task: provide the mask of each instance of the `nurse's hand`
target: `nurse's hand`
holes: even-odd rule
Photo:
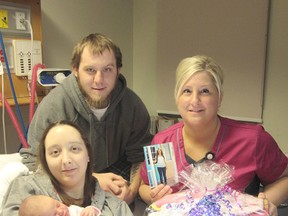
[[[151,203],[152,203],[158,200],[167,195],[172,194],[173,190],[172,189],[169,185],[159,184],[159,185],[152,189],[151,190],[150,195],[151,199]]]
[[[262,192],[261,191],[258,195],[258,199],[259,198],[263,199],[263,205],[264,209],[269,215],[270,216],[278,216],[278,211],[277,206],[276,206],[268,200],[267,199],[264,193]]]

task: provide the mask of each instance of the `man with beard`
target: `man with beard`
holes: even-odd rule
[[[96,33],[91,34],[84,38],[74,47],[71,64],[73,73],[47,95],[39,105],[32,120],[28,133],[28,142],[31,147],[27,149],[23,148],[19,151],[23,158],[22,162],[31,170],[36,170],[36,160],[37,150],[43,131],[52,123],[61,120],[68,120],[72,121],[81,127],[85,132],[92,146],[94,158],[89,160],[93,160],[95,176],[104,190],[111,192],[128,203],[132,203],[137,194],[140,183],[139,170],[141,163],[144,159],[143,150],[143,146],[150,144],[152,137],[150,133],[150,118],[145,106],[139,97],[131,90],[127,87],[125,78],[120,72],[122,65],[122,55],[120,49],[107,36]]]

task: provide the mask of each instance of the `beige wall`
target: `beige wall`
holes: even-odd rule
[[[41,0],[42,16],[43,50],[44,65],[49,68],[70,68],[70,60],[73,47],[81,38],[91,33],[100,32],[110,37],[120,46],[123,53],[123,66],[122,73],[126,76],[129,87],[132,88],[133,80],[133,52],[132,48],[133,44],[133,0],[123,0],[119,1],[113,0],[60,0]],[[17,151],[20,142],[18,138],[14,127],[8,115],[6,115],[6,124],[7,144],[8,152],[12,153]],[[29,106],[21,106],[21,111],[26,125],[28,122],[28,118]],[[0,136],[0,153],[4,153],[2,121],[1,115]],[[17,114],[14,108],[15,116]]]
[[[156,75],[157,49],[156,51],[157,43],[157,26],[156,21],[157,17],[156,10],[156,4],[154,0],[150,0],[146,1],[137,0],[134,1],[133,14],[133,76],[133,89],[142,99],[146,105],[148,110],[151,115],[156,115],[157,106],[156,99],[156,81],[157,77]]]
[[[288,27],[284,20],[288,20],[288,1],[284,0],[271,0],[270,17],[268,40],[268,45],[267,66],[264,96],[263,124],[266,129],[276,140],[284,152],[288,153],[288,115],[286,111],[288,107],[288,51],[287,47],[288,43]],[[157,57],[157,50],[155,50],[155,46],[157,35],[157,27],[155,23],[157,18],[155,1],[151,0],[144,1],[136,0],[134,4],[133,12],[134,16],[134,35],[133,54],[134,58],[133,63],[133,85],[134,89],[141,97],[147,106],[151,115],[156,115],[157,108],[156,89],[156,80],[160,78],[155,76]],[[167,95],[162,96],[167,98]]]
[[[70,68],[70,62],[72,50],[75,44],[85,36],[91,33],[99,32],[104,34],[111,38],[121,48],[123,56],[123,73],[127,78],[129,85],[132,84],[133,74],[132,70],[133,60],[132,44],[133,38],[133,0],[123,0],[119,1],[111,0],[83,0],[41,0],[42,15],[43,49],[44,62],[47,67],[51,67]]]
[[[143,100],[147,107],[151,115],[155,115],[157,110],[157,103],[155,94],[156,88],[156,79],[160,79],[155,74],[157,58],[157,50],[155,49],[157,41],[157,26],[155,21],[157,18],[155,0],[124,0],[120,1],[112,0],[87,0],[83,1],[77,0],[41,0],[42,10],[43,46],[43,50],[44,62],[47,67],[53,67],[70,68],[70,60],[72,48],[77,41],[85,35],[91,32],[101,32],[111,37],[120,47],[123,53],[124,63],[123,72],[128,81],[129,87],[133,88]],[[271,0],[271,9],[268,42],[267,66],[264,97],[263,124],[266,129],[276,140],[284,152],[288,153],[288,115],[286,111],[288,107],[288,60],[288,52],[287,48],[288,42],[288,26],[284,23],[288,18],[288,1],[284,0]],[[19,144],[19,140],[15,135],[15,131],[8,117],[6,121],[8,130],[7,135],[9,138],[9,152],[16,152]],[[28,107],[24,106],[21,111],[27,121]],[[0,127],[0,137],[2,138],[2,125]],[[0,144],[0,153],[3,153],[3,148]]]
[[[276,140],[284,152],[288,153],[288,112],[287,114],[288,106],[288,48],[287,50],[288,42],[288,25],[284,23],[288,18],[288,0],[271,0],[270,20],[268,40],[268,45],[267,66],[265,87],[264,96],[264,108],[263,112],[264,126]]]

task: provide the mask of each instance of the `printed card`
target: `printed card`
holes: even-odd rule
[[[166,143],[151,145],[143,147],[144,149],[145,161],[147,169],[149,182],[151,188],[153,188],[160,184],[167,184],[172,186],[178,183],[177,165],[176,164],[175,155],[174,151],[173,144],[172,142],[167,142],[169,143]]]

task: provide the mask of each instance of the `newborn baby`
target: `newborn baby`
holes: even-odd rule
[[[26,198],[22,203],[19,210],[19,216],[99,216],[102,212],[97,208],[93,206],[89,206],[85,207],[85,208],[74,205],[69,206],[69,207],[59,201],[55,200],[52,198],[48,196],[40,195],[33,195],[31,196]]]

